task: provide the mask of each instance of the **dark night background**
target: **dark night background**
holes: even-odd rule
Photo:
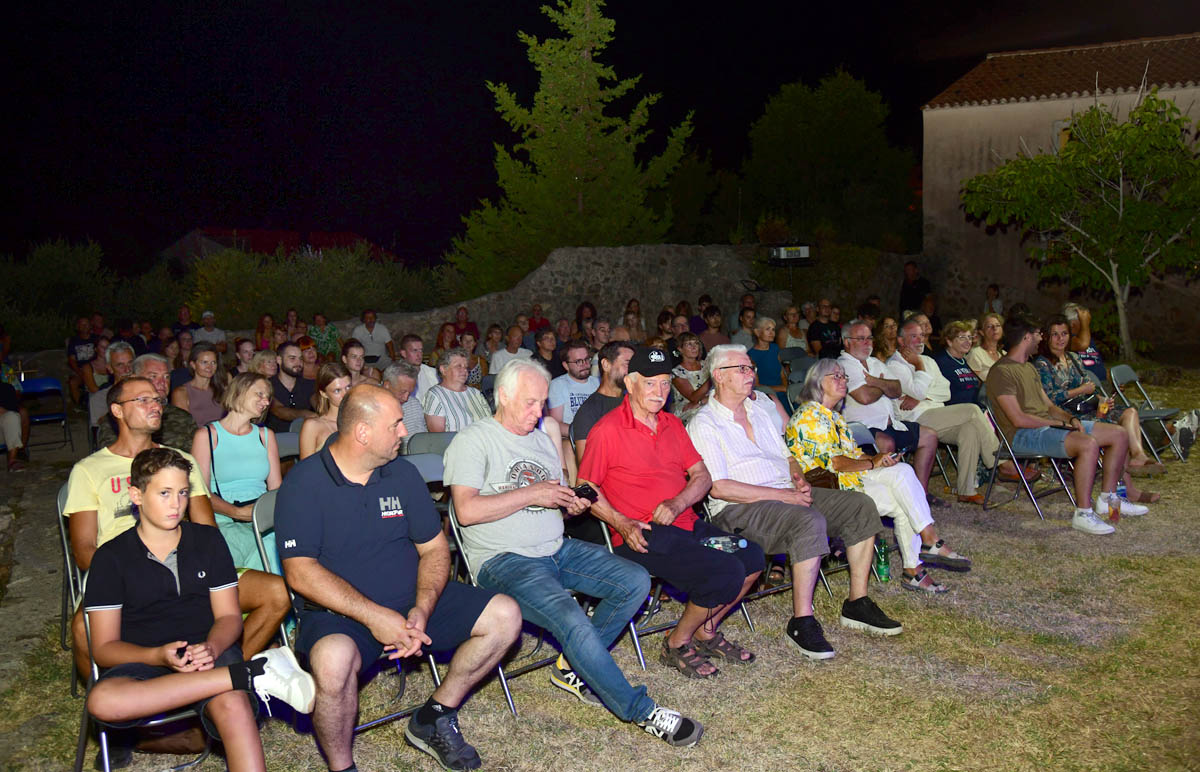
[[[437,259],[478,198],[495,195],[492,142],[511,142],[483,81],[508,82],[527,102],[537,82],[515,33],[555,34],[536,3],[355,3],[211,3],[199,6],[135,2],[108,4],[25,3],[6,12],[8,117],[3,147],[7,194],[0,225],[0,251],[23,254],[31,242],[55,236],[96,239],[116,267],[137,270],[176,238],[196,226],[359,232],[416,264]],[[921,106],[991,51],[1071,45],[1200,30],[1200,3],[1190,0],[1143,3],[1017,0],[829,5],[771,2],[740,4],[613,2],[603,12],[616,21],[616,39],[605,55],[619,76],[644,75],[638,92],[662,92],[651,119],[663,129],[695,110],[694,146],[711,151],[716,165],[736,169],[745,153],[748,128],[780,85],[799,79],[811,84],[840,65],[884,95],[893,109],[889,128],[893,141],[921,153]]]

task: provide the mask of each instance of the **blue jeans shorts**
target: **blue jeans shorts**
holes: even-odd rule
[[[1051,426],[1046,426],[1032,429],[1026,428],[1016,430],[1010,444],[1015,454],[1033,454],[1045,456],[1066,458],[1065,441],[1068,434],[1076,430],[1069,430]],[[1081,425],[1086,433],[1091,434],[1094,426],[1094,421],[1082,420]]]

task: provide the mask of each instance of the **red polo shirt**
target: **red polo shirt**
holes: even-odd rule
[[[680,420],[670,412],[658,413],[656,432],[634,418],[628,395],[620,405],[598,421],[588,434],[587,442],[578,477],[600,485],[607,499],[619,512],[632,519],[648,523],[657,505],[678,494],[687,484],[686,470],[702,460]],[[690,507],[679,514],[672,525],[691,532],[697,516]],[[614,546],[622,544],[621,536],[613,530],[612,535]]]

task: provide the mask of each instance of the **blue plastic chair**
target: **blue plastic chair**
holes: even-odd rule
[[[66,390],[62,383],[59,379],[51,377],[41,377],[23,381],[21,392],[23,400],[38,399],[49,396],[57,396],[60,410],[53,412],[30,413],[30,425],[34,426],[42,424],[55,423],[59,424],[63,430],[63,440],[59,442],[30,442],[29,446],[42,445],[56,445],[60,446],[69,444],[74,452],[74,444],[68,421],[67,411]]]

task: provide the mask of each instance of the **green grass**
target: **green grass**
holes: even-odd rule
[[[737,616],[725,624],[726,634],[757,651],[760,661],[749,667],[728,666],[715,682],[689,681],[657,664],[661,635],[643,639],[650,670],[641,672],[627,640],[619,641],[613,654],[634,683],[646,683],[653,698],[702,720],[708,730],[698,748],[677,751],[550,687],[544,670],[511,681],[521,718],[511,717],[496,683],[489,680],[461,711],[464,733],[480,750],[487,768],[513,770],[792,770],[1183,770],[1200,768],[1200,658],[1195,611],[1200,605],[1200,486],[1194,460],[1168,463],[1169,475],[1146,483],[1164,497],[1147,518],[1122,520],[1112,537],[1091,537],[1069,530],[1065,496],[1050,498],[1044,524],[1020,501],[993,513],[959,507],[936,517],[949,542],[976,561],[970,574],[939,574],[952,591],[933,599],[902,591],[895,583],[872,585],[872,596],[905,626],[904,635],[884,640],[846,631],[836,625],[846,575],[831,577],[836,601],[817,588],[816,611],[839,654],[820,665],[801,659],[781,634],[791,609],[787,593],[764,598],[750,606],[758,631],[751,634]],[[67,692],[69,657],[57,647],[57,626],[48,626],[18,681],[0,697],[0,769],[65,769],[70,763],[81,703]],[[355,752],[360,770],[433,769],[432,762],[404,745],[400,721],[359,736]],[[262,731],[270,770],[322,769],[312,736],[271,720]],[[364,718],[387,711],[395,678],[381,675],[361,695]],[[430,679],[420,669],[411,674],[405,703],[428,694]],[[162,769],[169,759],[138,755],[134,769]],[[1196,394],[1200,379],[1191,373],[1178,395]],[[202,770],[224,769],[213,759]]]

